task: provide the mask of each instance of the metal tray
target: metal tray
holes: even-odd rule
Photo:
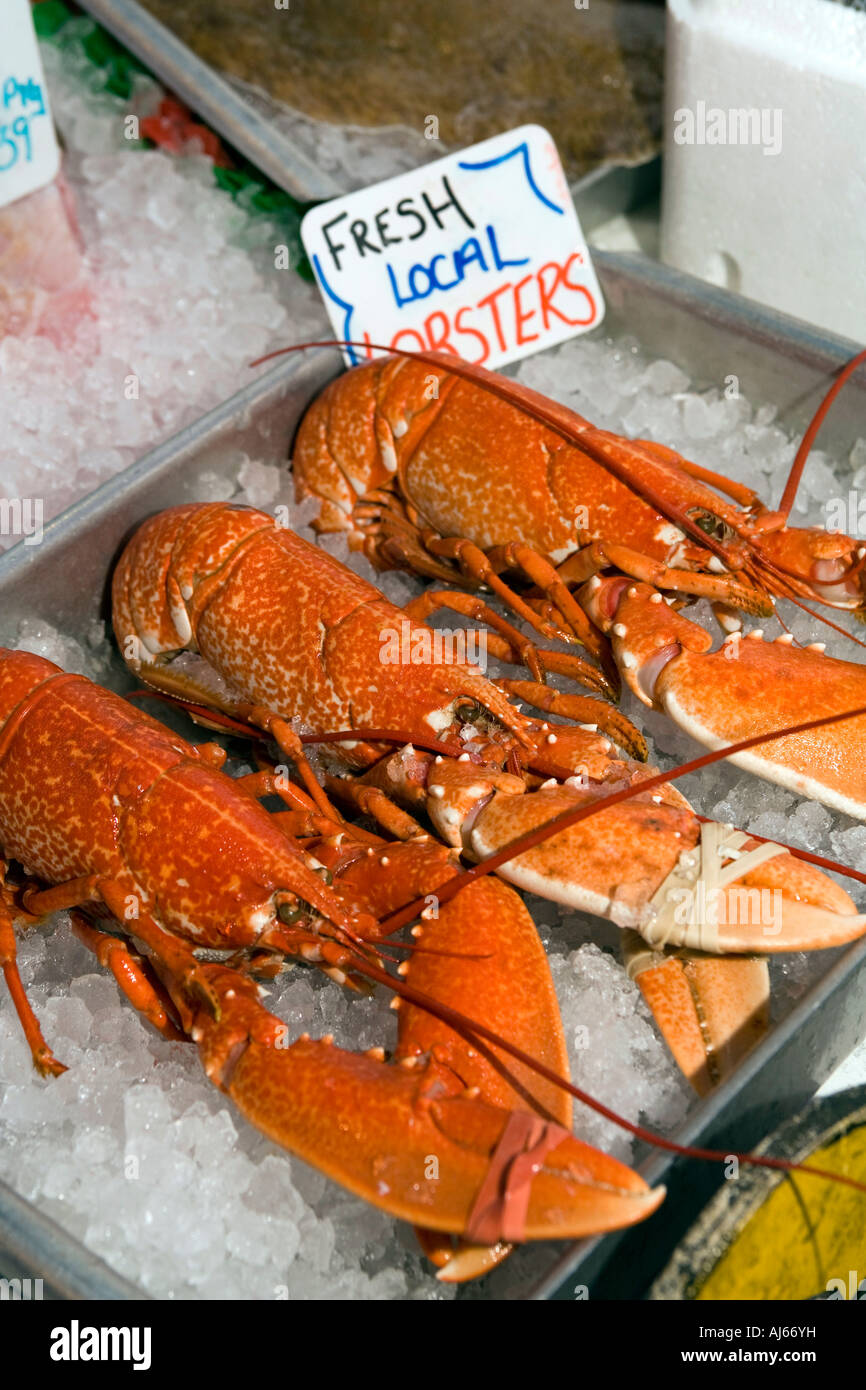
[[[297,421],[309,400],[342,368],[337,352],[317,351],[278,362],[224,404],[165,443],[47,525],[41,546],[18,545],[0,557],[0,643],[13,641],[22,617],[41,618],[82,638],[94,618],[107,616],[107,583],[117,552],[134,525],[159,508],[195,498],[204,473],[232,479],[237,448],[268,462],[285,461]],[[648,351],[677,361],[698,384],[717,384],[733,372],[751,400],[775,403],[787,428],[802,428],[831,372],[852,355],[853,345],[639,257],[597,254],[596,261],[610,309],[599,334],[630,332]],[[745,1148],[800,1108],[866,1031],[866,940],[829,959],[826,972],[724,1085],[695,1107],[676,1137],[681,1142]],[[678,1163],[656,1152],[640,1168],[649,1182],[665,1181],[670,1195],[660,1214],[633,1232],[550,1248],[545,1275],[530,1285],[518,1259],[507,1263],[467,1296],[493,1298],[570,1298],[584,1284],[592,1296],[636,1297],[642,1293],[721,1176],[712,1165]],[[57,1297],[118,1298],[142,1295],[0,1183],[0,1270],[44,1278],[47,1289]],[[827,422],[821,442],[844,458],[866,421],[866,387],[855,382],[842,394]],[[118,658],[117,685],[123,689],[124,673]]]
[[[280,131],[269,117],[270,97],[255,103],[199,57],[169,29],[134,0],[79,0],[80,6],[116,38],[240,154],[300,202],[316,202],[334,198],[347,191],[321,170]],[[629,211],[658,194],[661,181],[661,157],[657,156],[634,164],[608,164],[590,172],[573,186],[572,192],[583,229],[588,233],[612,216]]]

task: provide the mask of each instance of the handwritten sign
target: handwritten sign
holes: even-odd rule
[[[2,41],[0,48],[0,207],[52,182],[58,173],[60,158],[47,98],[44,76],[28,0],[3,0]]]
[[[553,140],[542,127],[527,124],[418,169],[319,206],[306,214],[300,231],[337,337],[366,345],[343,351],[349,365],[380,354],[369,345],[450,351],[489,368],[511,362],[588,330],[602,321],[604,303]]]

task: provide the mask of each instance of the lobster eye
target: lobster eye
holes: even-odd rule
[[[457,723],[466,726],[470,726],[480,735],[490,738],[494,738],[498,735],[507,732],[500,720],[476,700],[466,697],[464,702],[457,704],[454,710],[454,717]]]
[[[280,921],[287,925],[295,925],[309,910],[307,905],[299,901],[292,903],[280,903],[277,910],[277,914]]]
[[[719,541],[727,541],[733,538],[734,534],[733,530],[723,519],[704,509],[694,508],[687,513],[705,534]]]

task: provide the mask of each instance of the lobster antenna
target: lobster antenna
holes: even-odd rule
[[[420,739],[409,732],[405,731],[363,727],[357,730],[340,730],[323,733],[299,735],[301,741],[304,745],[331,742],[358,741],[360,737],[369,742],[381,742],[399,744],[410,744],[414,747],[427,751],[456,757],[466,751],[463,746],[453,739],[439,741]],[[469,755],[476,761],[480,761],[480,755]]]
[[[866,348],[848,362],[842,369],[820,403],[800,443],[778,509],[785,521],[790,514],[809,454],[822,424],[833,402],[845,384],[858,368],[866,359]]]
[[[126,699],[147,699],[157,701],[182,710],[195,722],[207,727],[211,727],[227,735],[231,734],[259,741],[267,741],[268,735],[254,725],[234,719],[223,712],[165,692],[149,689],[138,689],[127,693]]]
[[[733,1157],[740,1163],[787,1173],[800,1172],[844,1184],[866,1194],[866,1183],[844,1174],[837,1173],[784,1159],[682,1145],[627,1119],[586,1092],[485,1025],[477,1022],[401,980],[397,981],[389,973],[364,960],[353,968],[395,991],[400,997],[438,1018],[471,1042],[482,1039],[494,1045],[549,1082],[566,1091],[581,1103],[649,1145],[683,1157],[719,1163],[726,1163]]]
[[[814,611],[805,603],[791,594],[785,597],[802,611],[849,640],[862,647],[866,647],[866,643],[824,614]]]

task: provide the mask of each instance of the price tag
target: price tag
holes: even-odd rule
[[[527,125],[487,140],[428,165],[311,209],[302,221],[302,237],[337,337],[366,345],[343,351],[349,365],[379,354],[370,343],[413,350],[433,348],[454,353],[492,368],[517,360],[595,327],[604,315],[604,302],[552,137],[542,127]]]
[[[49,108],[43,71],[28,0],[2,0],[2,42],[0,46],[0,207],[52,182],[59,171],[60,156]]]

